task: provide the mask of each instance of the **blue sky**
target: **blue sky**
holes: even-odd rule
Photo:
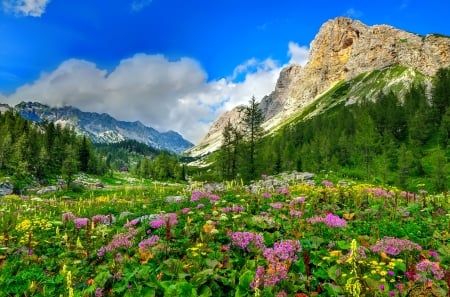
[[[122,120],[138,120],[161,131],[172,129],[194,142],[198,142],[205,134],[209,126],[221,112],[248,101],[253,94],[259,99],[273,89],[280,69],[290,63],[305,64],[309,45],[323,23],[338,16],[346,16],[360,20],[367,25],[388,24],[404,30],[421,34],[436,33],[450,35],[447,4],[443,1],[415,1],[411,0],[389,1],[318,1],[278,0],[274,1],[254,0],[192,0],[188,1],[170,0],[77,0],[0,0],[0,101],[13,104],[23,100],[36,100],[53,105],[69,104],[87,111],[107,112]]]

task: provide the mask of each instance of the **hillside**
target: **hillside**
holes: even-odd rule
[[[264,114],[265,120],[263,126],[267,132],[272,132],[302,113],[334,87],[348,83],[364,74],[367,78],[376,77],[382,69],[395,69],[389,75],[381,79],[379,84],[364,79],[356,86],[351,87],[353,96],[352,100],[383,91],[405,92],[416,79],[429,82],[439,68],[450,66],[450,38],[435,34],[423,36],[403,31],[387,25],[368,26],[358,21],[340,17],[324,23],[310,46],[310,51],[307,64],[303,67],[296,65],[290,65],[281,71],[274,91],[261,100],[260,106]],[[212,152],[220,147],[222,137],[221,132],[228,119],[240,119],[236,108],[219,117],[213,125],[210,131],[200,143],[186,152],[192,156],[201,156]]]

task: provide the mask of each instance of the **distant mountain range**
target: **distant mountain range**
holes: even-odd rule
[[[193,144],[185,139],[177,132],[171,131],[161,133],[151,127],[146,126],[139,121],[133,122],[120,121],[105,113],[84,112],[77,108],[71,106],[57,107],[52,107],[36,102],[22,102],[11,108],[6,104],[0,104],[0,112],[10,109],[17,111],[21,116],[34,122],[39,122],[46,121],[65,126],[69,125],[74,128],[76,132],[82,135],[86,135],[95,143],[114,143],[129,139],[138,141],[146,144],[154,148],[168,150],[173,152],[180,153],[193,146]]]

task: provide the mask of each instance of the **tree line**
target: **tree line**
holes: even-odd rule
[[[11,111],[0,113],[0,175],[11,177],[16,190],[23,188],[34,180],[42,184],[46,184],[50,178],[61,176],[69,183],[73,180],[74,175],[79,172],[98,174],[104,174],[107,170],[106,163],[95,151],[89,138],[85,136],[78,136],[73,129],[49,122],[36,124],[24,119],[18,113]]]
[[[247,181],[258,178],[263,174],[275,174],[285,171],[309,171],[317,173],[332,171],[351,178],[385,183],[411,189],[425,187],[437,191],[446,191],[450,187],[448,178],[450,171],[448,161],[450,154],[449,142],[450,136],[450,69],[440,69],[437,74],[430,93],[424,84],[415,85],[401,98],[392,92],[380,93],[375,100],[364,98],[357,103],[350,105],[340,104],[307,120],[302,120],[286,126],[273,135],[263,136],[261,128],[263,115],[254,97],[242,111],[242,122],[237,124],[227,123],[223,130],[223,140],[221,148],[216,156],[216,173],[219,179],[232,179],[241,178]]]
[[[47,184],[62,176],[69,186],[77,174],[81,172],[100,176],[124,169],[137,177],[148,178],[159,180],[184,180],[186,175],[186,167],[179,162],[179,157],[175,154],[153,148],[145,144],[132,140],[125,140],[119,143],[107,144],[93,144],[87,135],[78,135],[71,127],[66,127],[50,122],[34,123],[25,119],[14,111],[6,111],[0,114],[0,176],[6,176],[10,177],[16,192],[25,188],[32,183]]]

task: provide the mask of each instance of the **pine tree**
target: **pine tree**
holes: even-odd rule
[[[247,154],[244,159],[243,170],[244,168],[243,175],[244,179],[248,181],[255,178],[257,174],[257,151],[258,145],[262,137],[263,131],[261,125],[264,119],[264,116],[254,96],[253,96],[248,105],[242,109],[243,114],[242,121],[243,119],[244,137],[247,147]]]
[[[432,103],[433,115],[436,126],[439,127],[443,116],[446,112],[447,108],[449,108],[450,104],[450,68],[443,69],[439,69],[436,75],[436,79],[433,90],[432,95]]]
[[[238,153],[242,138],[241,134],[238,130],[238,128],[232,125],[231,121],[228,121],[223,130],[222,134],[223,138],[221,147],[218,156],[218,162],[220,174],[223,179],[230,180],[235,178],[237,173],[238,161]]]
[[[88,172],[89,170],[90,155],[91,155],[89,143],[86,136],[83,136],[82,140],[80,144],[78,153],[79,157],[79,165],[80,171],[84,172]]]
[[[366,179],[369,180],[371,175],[371,171],[370,170],[373,158],[378,141],[378,133],[376,132],[375,125],[370,116],[366,114],[359,116],[359,120],[356,131],[355,140],[356,144],[360,151],[360,155],[362,159],[366,173]]]
[[[77,151],[76,150],[72,145],[67,145],[65,150],[66,154],[65,158],[62,164],[61,172],[67,184],[68,189],[73,181],[75,175],[78,171],[79,164]]]

